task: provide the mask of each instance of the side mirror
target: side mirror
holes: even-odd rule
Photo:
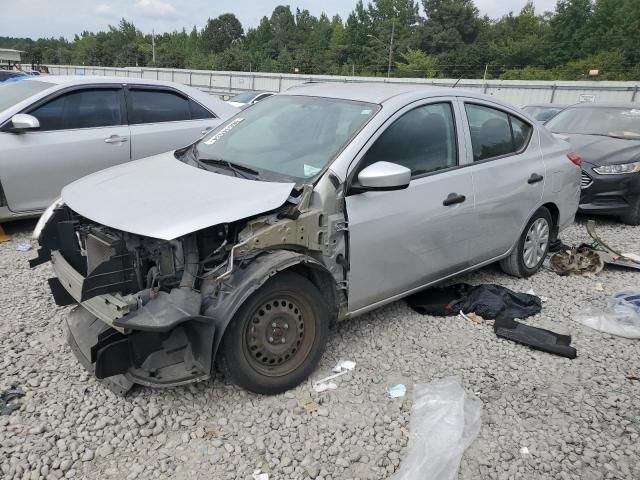
[[[31,115],[27,114],[17,114],[11,117],[10,131],[17,133],[26,131],[33,130],[40,128],[39,120],[35,117]]]
[[[358,175],[358,185],[354,185],[352,189],[353,193],[360,193],[364,191],[388,191],[405,189],[409,186],[411,175],[411,170],[403,166],[393,163],[381,161],[373,164],[363,169]]]

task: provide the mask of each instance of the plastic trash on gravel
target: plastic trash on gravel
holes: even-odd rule
[[[640,291],[631,289],[626,289],[616,293],[609,299],[607,311],[597,311],[593,309],[588,309],[580,313],[576,317],[576,321],[586,326],[613,335],[633,339],[640,339]]]
[[[475,439],[480,431],[482,403],[478,398],[464,390],[457,377],[449,377],[426,384],[415,385],[410,426],[410,435],[407,455],[403,460],[399,470],[390,480],[452,480],[456,478],[462,455]]]

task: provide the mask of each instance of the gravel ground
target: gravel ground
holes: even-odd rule
[[[115,396],[82,369],[63,340],[61,322],[68,309],[55,307],[45,281],[52,274],[48,264],[29,271],[26,260],[36,254],[16,252],[16,244],[27,239],[32,221],[7,225],[15,239],[0,246],[0,391],[14,384],[27,391],[20,410],[0,418],[0,478],[129,478],[250,479],[254,469],[260,468],[274,479],[384,479],[397,469],[406,451],[413,389],[402,399],[391,400],[385,393],[386,386],[400,382],[410,385],[452,375],[461,376],[464,386],[483,400],[482,433],[463,456],[459,479],[625,479],[640,478],[640,382],[626,379],[630,373],[640,374],[640,342],[610,336],[576,324],[571,318],[580,308],[604,306],[607,297],[618,289],[638,285],[639,273],[607,269],[595,278],[562,278],[546,270],[527,280],[510,279],[493,266],[459,279],[472,283],[495,282],[523,292],[531,288],[548,299],[541,313],[527,323],[573,334],[579,357],[573,361],[539,352],[496,338],[491,328],[458,318],[434,318],[417,315],[400,301],[331,329],[328,349],[314,378],[325,376],[340,358],[358,362],[354,371],[336,380],[338,390],[315,394],[310,381],[285,394],[274,397],[255,396],[230,385],[220,376],[199,385],[166,390],[136,389],[126,399]],[[640,229],[600,221],[601,236],[626,251],[639,251]],[[565,243],[587,241],[584,218],[562,235]]]

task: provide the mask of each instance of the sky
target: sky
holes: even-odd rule
[[[116,25],[122,16],[131,21],[145,33],[178,30],[184,27],[189,31],[194,25],[201,29],[208,18],[229,12],[236,14],[245,28],[256,26],[264,15],[269,16],[275,7],[281,4],[290,5],[294,12],[296,7],[308,9],[314,16],[324,12],[331,16],[337,13],[345,19],[355,6],[357,0],[138,0],[0,0],[0,36],[27,37],[65,37],[71,39],[73,35],[84,30],[93,31],[106,30],[109,25]],[[480,12],[495,18],[512,11],[517,13],[527,0],[474,0]],[[556,0],[534,0],[537,10],[541,12],[554,9]]]

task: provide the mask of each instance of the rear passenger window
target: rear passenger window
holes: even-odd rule
[[[474,161],[480,161],[516,153],[524,149],[528,143],[532,132],[532,126],[519,119],[500,110],[480,105],[466,104],[465,106],[470,129],[474,157]]]
[[[190,105],[191,115],[191,119],[200,119],[215,118],[215,116],[208,110],[198,103],[191,99],[189,101]]]
[[[33,116],[39,120],[40,126],[39,131],[50,131],[71,129],[92,128],[122,125],[121,99],[122,89],[84,89],[64,94],[29,112]]]
[[[191,120],[191,108],[189,100],[175,92],[151,89],[129,89],[129,124],[141,124]]]
[[[408,112],[402,116],[384,131],[366,154],[360,166],[359,171],[374,163],[381,161],[390,162],[405,166],[411,170],[412,176],[416,176],[456,166],[457,162],[457,150],[456,133],[451,103],[439,103],[422,106]]]

